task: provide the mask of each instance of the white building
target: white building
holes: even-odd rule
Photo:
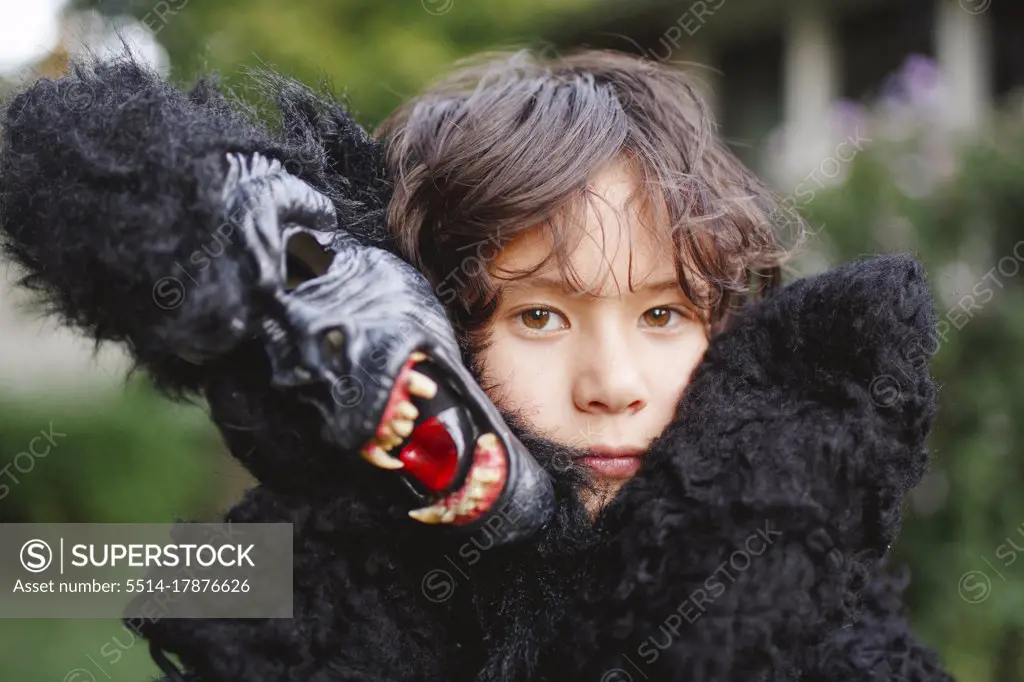
[[[753,165],[800,176],[830,153],[829,109],[835,99],[860,100],[874,93],[887,75],[899,69],[909,55],[920,54],[935,58],[953,94],[946,115],[950,126],[968,131],[982,126],[995,98],[1024,83],[1024,3],[1017,0],[633,0],[608,4],[608,12],[581,15],[579,22],[564,22],[549,39],[561,46],[581,44],[639,52],[660,60],[695,62],[711,68],[697,71],[707,83],[719,120],[727,137],[736,144],[736,151]],[[784,153],[767,161],[758,154],[770,132],[781,124],[790,131]]]
[[[116,346],[109,344],[96,353],[92,341],[61,326],[52,318],[43,318],[33,312],[31,295],[12,284],[16,279],[15,269],[8,262],[0,260],[0,366],[0,395],[6,396],[15,393],[21,396],[35,395],[45,399],[48,405],[61,400],[76,401],[87,400],[98,391],[112,390],[120,386],[128,367],[128,357]]]

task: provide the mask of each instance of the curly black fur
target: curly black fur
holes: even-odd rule
[[[337,104],[284,77],[266,74],[261,81],[278,102],[283,125],[268,131],[224,98],[209,80],[182,94],[130,61],[94,66],[77,65],[63,78],[38,82],[16,98],[6,113],[0,177],[0,221],[10,255],[29,271],[24,284],[40,293],[53,311],[99,340],[130,341],[137,360],[168,393],[200,392],[231,450],[262,482],[225,515],[235,522],[291,522],[295,528],[294,618],[290,620],[166,620],[146,623],[141,632],[161,649],[178,654],[189,680],[205,682],[325,682],[329,680],[687,680],[949,680],[932,653],[909,634],[899,602],[899,585],[885,574],[884,558],[899,529],[901,499],[927,468],[926,438],[934,418],[934,393],[924,351],[934,318],[924,272],[911,257],[868,259],[798,283],[745,311],[732,328],[715,339],[688,387],[672,425],[654,442],[643,468],[592,525],[578,497],[586,478],[572,466],[572,450],[533,435],[511,414],[506,420],[554,478],[561,506],[547,528],[527,546],[489,547],[484,537],[458,541],[408,521],[395,497],[393,478],[319,445],[312,415],[269,388],[267,358],[232,331],[235,317],[247,314],[245,261],[226,254],[195,274],[194,291],[171,311],[153,305],[154,285],[213,239],[220,220],[219,187],[226,152],[263,152],[330,197],[337,207],[340,225],[368,244],[390,247],[382,220],[388,192],[375,145]],[[208,360],[200,367],[182,358],[197,353]],[[91,106],[81,107],[81,92],[91,93]]]

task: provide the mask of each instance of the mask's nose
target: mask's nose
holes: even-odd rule
[[[271,311],[263,318],[261,327],[264,346],[273,368],[275,385],[286,387],[302,386],[322,381],[328,376],[344,373],[348,364],[346,353],[349,336],[341,325],[322,325],[323,311],[317,311],[292,295],[281,292],[275,296]]]
[[[340,327],[328,327],[328,328],[305,334],[300,344],[303,367],[311,372],[315,376],[323,376],[328,369],[334,375],[345,366],[345,353],[346,335]]]

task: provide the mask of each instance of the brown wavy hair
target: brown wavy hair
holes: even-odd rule
[[[782,263],[792,251],[780,245],[779,224],[798,225],[797,241],[802,235],[802,223],[724,146],[708,108],[686,72],[648,59],[611,51],[584,50],[552,58],[522,50],[484,54],[458,64],[456,70],[392,113],[376,132],[385,145],[385,160],[394,191],[388,210],[389,227],[403,255],[427,276],[447,307],[458,332],[473,340],[497,307],[500,290],[488,265],[507,242],[531,227],[547,226],[553,246],[551,255],[570,281],[567,264],[581,234],[572,221],[591,198],[587,183],[596,170],[613,161],[625,160],[633,171],[653,236],[674,252],[682,290],[705,313],[712,333],[724,327],[732,310],[780,285]]]

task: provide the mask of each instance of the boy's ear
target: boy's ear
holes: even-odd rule
[[[928,365],[930,356],[937,351],[942,339],[937,331],[933,302],[923,265],[907,254],[892,254],[855,261],[819,275],[798,280],[742,314],[740,326],[754,324],[763,368],[784,383],[800,382],[807,390],[829,392],[840,386],[859,386],[866,391],[872,404],[883,410],[900,410],[932,395]]]

